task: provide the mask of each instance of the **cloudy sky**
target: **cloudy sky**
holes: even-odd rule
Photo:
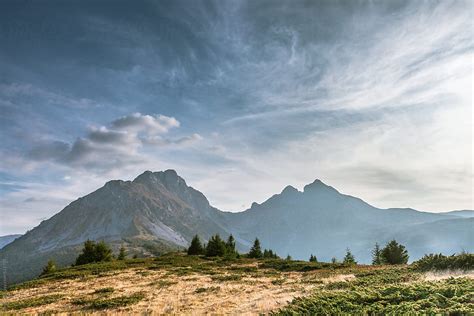
[[[468,1],[163,1],[39,1],[5,0],[0,2],[0,234],[22,233],[59,211],[71,201],[96,189],[111,179],[131,179],[146,170],[156,171],[173,168],[191,185],[203,192],[214,206],[227,211],[242,211],[254,201],[261,202],[290,184],[299,188],[317,178],[345,193],[357,196],[378,207],[409,207],[432,212],[473,208],[473,1]]]

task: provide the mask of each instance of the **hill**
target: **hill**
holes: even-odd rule
[[[108,241],[116,252],[121,245],[126,247],[129,253],[144,256],[156,255],[187,246],[194,234],[198,234],[205,240],[217,232],[224,237],[232,233],[237,241],[237,249],[247,251],[255,237],[259,237],[264,248],[271,248],[283,257],[289,254],[298,259],[307,259],[312,252],[321,260],[328,261],[333,257],[342,258],[347,247],[351,249],[359,262],[370,263],[370,252],[375,242],[383,244],[394,238],[405,243],[413,261],[426,253],[436,252],[455,253],[462,249],[473,252],[472,219],[446,214],[425,213],[410,209],[378,209],[360,199],[344,194],[318,180],[304,187],[303,193],[290,186],[261,204],[254,203],[250,209],[239,213],[223,212],[211,206],[204,195],[190,186],[173,169],[162,172],[145,172],[132,181],[113,180],[107,183],[101,188],[71,203],[60,212],[0,250],[0,258],[6,258],[11,264],[7,267],[8,283],[16,283],[36,277],[48,260],[52,258],[61,266],[72,264],[83,242],[88,239]],[[444,219],[448,225],[442,225]]]
[[[394,314],[417,313],[428,314],[469,313],[474,307],[468,294],[474,290],[473,273],[468,271],[456,274],[439,274],[434,279],[432,274],[419,272],[408,266],[345,266],[341,264],[315,263],[297,261],[240,259],[229,260],[184,255],[179,253],[170,253],[157,258],[133,259],[92,264],[63,269],[0,293],[0,311],[5,313],[38,314],[90,313],[95,312],[111,314],[119,313],[148,314],[259,314],[272,312],[283,315],[306,314],[334,314],[347,313]]]

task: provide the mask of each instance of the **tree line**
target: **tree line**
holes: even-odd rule
[[[187,251],[187,255],[203,255],[207,257],[215,257],[238,258],[242,257],[260,259],[280,259],[276,252],[271,249],[262,249],[259,239],[255,239],[253,244],[248,253],[244,254],[240,254],[236,248],[236,241],[232,234],[224,241],[219,234],[211,236],[207,244],[203,243],[198,235],[194,236]],[[97,242],[87,240],[84,244],[82,251],[76,259],[75,265],[81,265],[91,263],[115,260],[125,260],[127,256],[124,246],[120,247],[119,252],[115,258],[110,246],[103,241]],[[372,252],[372,265],[393,264],[407,264],[409,256],[406,247],[393,240],[386,244],[382,249],[377,242]],[[356,260],[348,247],[342,263],[348,265],[358,264]],[[56,270],[56,263],[50,259],[40,275],[50,274]],[[310,254],[309,262],[318,262],[317,256]],[[338,263],[337,258],[332,258],[332,263]],[[288,254],[285,260],[292,260],[291,256]]]
[[[207,244],[203,244],[199,236],[195,235],[192,240],[190,246],[187,250],[187,255],[204,255],[208,257],[222,256],[223,257],[238,257],[242,256],[237,251],[235,247],[235,240],[232,233],[225,242],[217,233],[211,237]],[[409,257],[405,246],[400,244],[395,239],[386,244],[382,250],[377,242],[372,252],[372,265],[393,264],[407,264]],[[250,250],[244,257],[257,259],[264,258],[281,258],[273,250],[269,249],[262,251],[259,239],[256,238]],[[348,265],[357,264],[356,259],[348,247],[341,263]],[[311,254],[308,262],[318,262],[317,257]],[[337,259],[333,257],[332,262],[337,263]],[[289,254],[285,259],[292,260]]]
[[[218,233],[210,238],[207,244],[203,244],[199,236],[195,235],[192,240],[190,246],[187,250],[187,255],[204,255],[208,257],[215,257],[217,256],[235,258],[240,258],[241,256],[235,248],[235,240],[232,234],[228,237],[227,241],[224,241]],[[279,258],[273,250],[267,249],[262,250],[259,239],[256,238],[252,247],[245,257],[250,258]]]

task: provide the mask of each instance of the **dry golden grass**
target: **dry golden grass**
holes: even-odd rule
[[[284,306],[295,297],[303,296],[315,287],[317,283],[302,282],[302,278],[309,274],[298,272],[283,272],[266,276],[263,270],[258,276],[254,273],[245,273],[238,277],[232,277],[232,273],[223,271],[215,275],[210,275],[195,273],[178,276],[166,270],[146,270],[134,268],[117,273],[113,272],[106,276],[67,280],[55,280],[29,288],[11,291],[1,299],[2,304],[8,305],[14,302],[30,301],[39,298],[57,294],[60,298],[55,302],[47,304],[22,308],[17,312],[35,314],[49,312],[55,313],[98,312],[79,302],[130,296],[137,293],[142,293],[145,297],[134,305],[106,309],[101,311],[132,313],[203,314],[253,314],[266,313]],[[342,281],[345,277],[335,277],[333,281]]]
[[[316,288],[325,286],[329,283],[352,281],[355,277],[351,268],[334,269],[324,267],[309,271],[283,271],[273,268],[267,268],[260,262],[244,259],[228,263],[184,256],[171,256],[160,259],[139,262],[133,260],[109,270],[107,265],[97,266],[102,268],[98,274],[77,274],[75,269],[59,271],[65,277],[40,279],[31,285],[4,292],[0,299],[1,311],[6,312],[34,314],[50,313],[59,314],[82,313],[118,313],[183,314],[190,315],[213,314],[233,314],[244,315],[265,314],[282,308],[295,298],[309,295]],[[373,270],[374,267],[358,266],[359,271]],[[86,272],[94,271],[98,267],[90,266]]]

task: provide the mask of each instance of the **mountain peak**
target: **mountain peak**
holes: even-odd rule
[[[172,169],[169,169],[164,171],[154,172],[148,170],[144,172],[138,176],[133,180],[133,182],[144,183],[156,182],[160,182],[164,184],[174,184],[182,182],[185,185],[185,181],[178,175],[176,171]]]
[[[281,194],[290,194],[288,193],[298,192],[298,190],[294,187],[290,185],[286,186],[282,191]]]
[[[305,186],[303,192],[320,191],[324,190],[329,191],[333,191],[337,192],[337,190],[332,187],[327,185],[320,180],[321,179],[316,179],[311,183]]]

